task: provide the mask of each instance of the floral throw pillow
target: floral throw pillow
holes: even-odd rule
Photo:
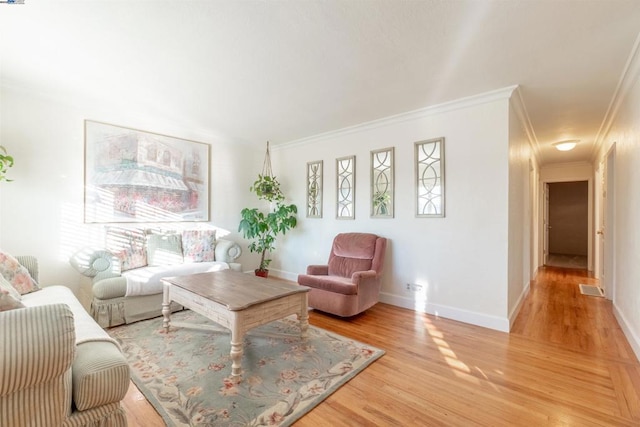
[[[121,271],[125,271],[146,266],[147,264],[147,254],[145,246],[145,239],[144,230],[138,229],[129,229],[118,227],[108,227],[106,234],[106,243],[107,249],[111,252],[120,260],[121,266]]]
[[[0,251],[0,275],[2,275],[6,281],[22,295],[39,290],[40,288],[30,275],[27,269],[18,262],[14,257],[7,253]]]
[[[206,262],[215,261],[215,248],[216,230],[184,230],[182,233],[182,244],[183,248],[184,262]]]
[[[13,296],[7,291],[3,289],[0,289],[0,312],[7,311],[19,308],[23,308],[25,307],[19,299],[17,299]]]
[[[0,291],[6,292],[7,293],[16,299],[18,300],[22,299],[20,294],[4,277],[0,275]]]

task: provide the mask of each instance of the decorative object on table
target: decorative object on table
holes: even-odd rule
[[[85,120],[85,223],[209,221],[209,168],[210,148],[208,144],[92,121]]]
[[[7,178],[6,175],[9,168],[13,167],[14,163],[14,158],[10,155],[8,153],[5,147],[0,145],[0,182],[2,181],[11,182],[12,180]]]
[[[297,224],[297,208],[295,204],[284,204],[285,197],[280,187],[280,183],[273,174],[270,157],[269,143],[268,141],[262,173],[250,188],[258,197],[259,199],[270,203],[269,209],[265,211],[255,208],[244,208],[241,212],[241,219],[238,229],[246,239],[254,240],[249,244],[249,251],[260,254],[260,263],[254,274],[264,277],[268,277],[268,267],[271,261],[266,254],[275,251],[275,241],[279,234],[285,234],[289,230],[295,228]]]
[[[416,217],[445,217],[445,200],[444,137],[423,141],[415,142],[416,200]]]
[[[394,148],[394,147],[371,151],[371,217],[376,218],[393,218],[394,214]]]
[[[310,162],[307,163],[307,218],[322,218],[323,210],[323,160]]]
[[[355,156],[348,156],[336,159],[336,178],[337,184],[336,219],[355,219]]]
[[[326,312],[343,317],[351,317],[366,310],[378,302],[381,288],[381,278],[385,255],[387,239],[370,233],[340,233],[334,239],[327,264],[323,265],[309,265],[305,274],[299,275],[297,280],[298,284],[311,288],[308,294],[308,305],[318,310]]]
[[[162,319],[158,318],[109,329],[108,333],[119,342],[131,368],[133,381],[169,426],[210,425],[220,426],[259,425],[289,426],[384,354],[384,351],[313,326],[309,326],[306,341],[301,341],[298,321],[293,316],[255,328],[244,336],[245,350],[242,363],[245,373],[242,381],[236,382],[230,378],[230,332],[192,311],[187,310],[173,314],[172,319],[185,323],[206,325],[204,330],[193,328],[171,328],[168,334],[163,331]]]

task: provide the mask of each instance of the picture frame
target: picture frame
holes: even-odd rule
[[[323,162],[321,159],[320,161],[307,162],[307,218],[322,218],[323,212]]]
[[[390,147],[377,150],[371,151],[371,191],[370,210],[372,218],[394,218],[394,147]]]
[[[336,159],[336,219],[355,219],[355,165],[356,157],[353,155]]]
[[[85,119],[85,164],[84,215],[85,223],[192,222],[209,221],[210,145],[174,137]]]
[[[445,164],[444,137],[443,137],[423,141],[419,141],[414,144],[415,160],[416,215],[417,218],[436,217],[445,217]]]

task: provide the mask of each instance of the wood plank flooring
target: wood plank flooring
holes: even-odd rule
[[[640,426],[640,365],[613,315],[611,302],[603,298],[580,295],[578,283],[596,284],[596,280],[587,276],[586,271],[543,267],[535,280],[510,334],[504,333],[381,304],[350,320],[345,320],[313,311],[309,314],[311,324],[386,350],[385,355],[329,397],[297,422],[294,426],[470,426]],[[162,420],[133,383],[123,403],[131,426],[163,426]]]

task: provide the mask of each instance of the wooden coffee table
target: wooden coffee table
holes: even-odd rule
[[[231,340],[232,378],[239,380],[242,374],[241,361],[243,353],[243,337],[248,330],[296,313],[300,323],[301,337],[306,338],[308,326],[308,292],[310,288],[274,279],[267,279],[229,270],[163,278],[163,301],[162,305],[163,327],[168,331],[171,317],[170,302],[174,301],[231,330]]]

